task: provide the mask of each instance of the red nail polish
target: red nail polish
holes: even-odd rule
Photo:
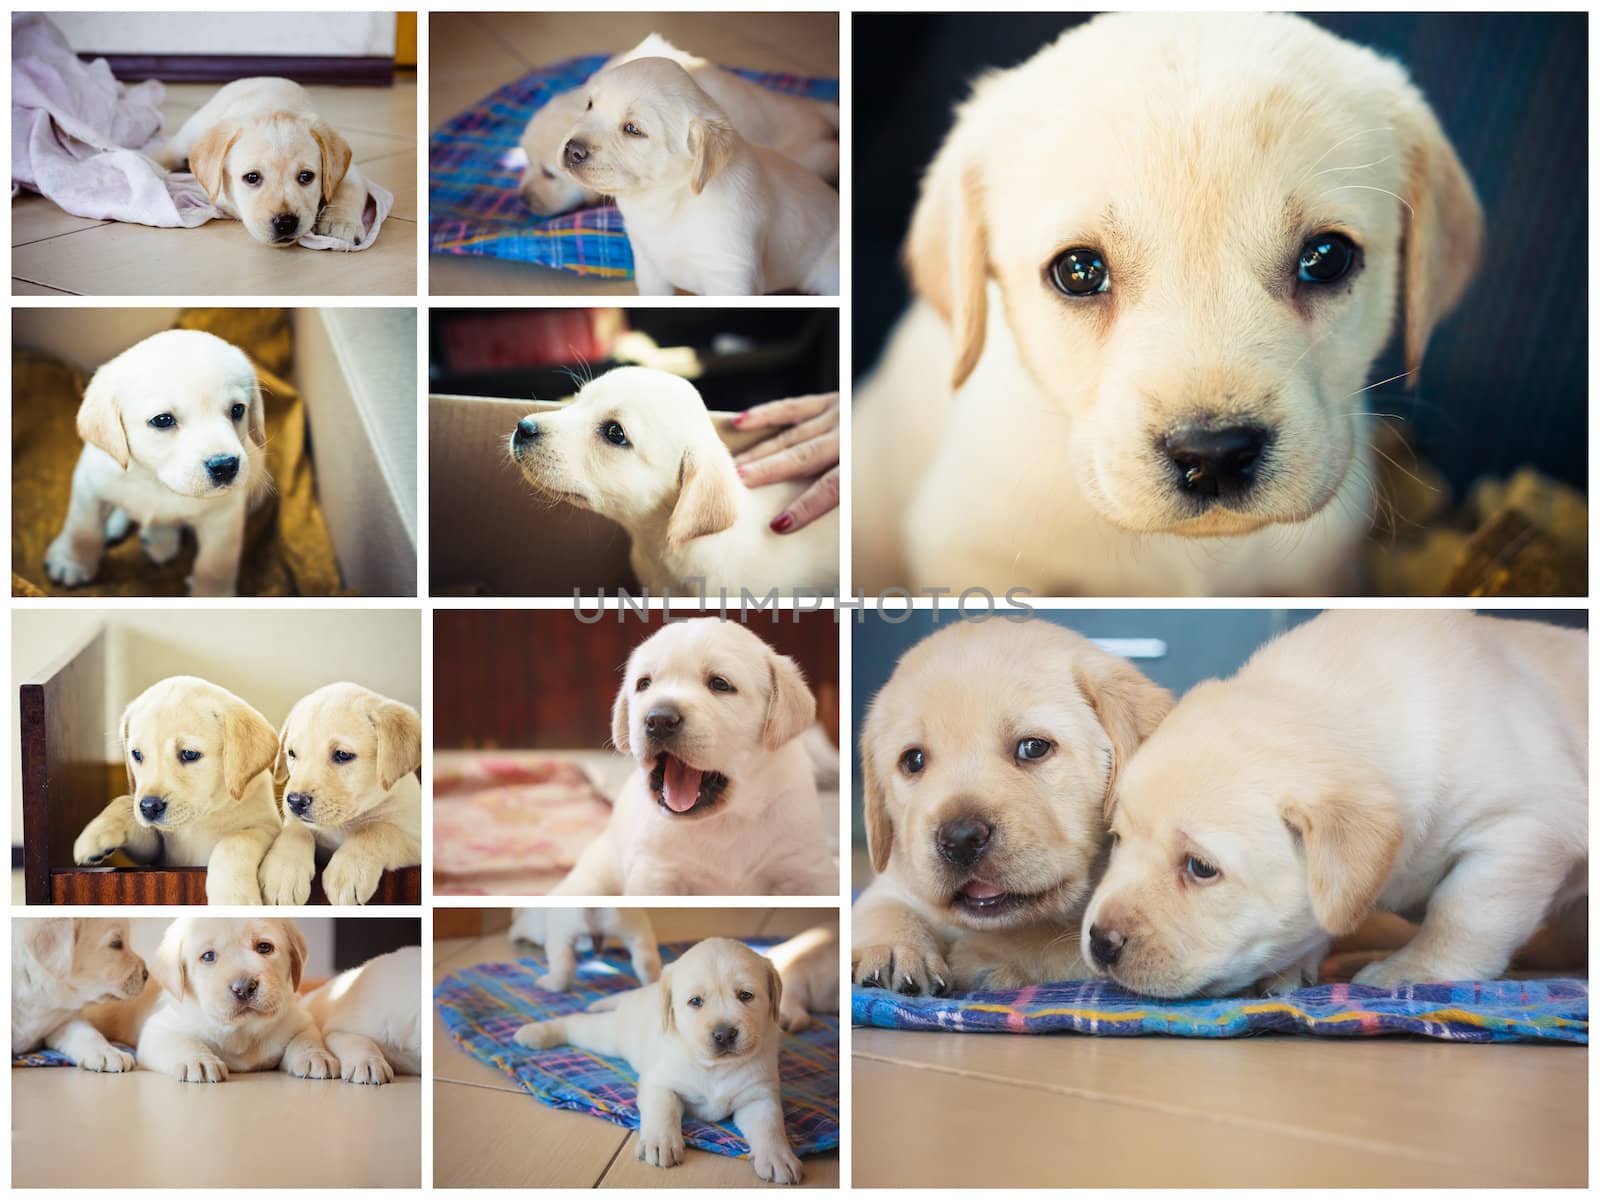
[[[773,531],[780,534],[788,531],[794,525],[794,517],[789,513],[786,512],[781,514],[771,522],[770,527]]]

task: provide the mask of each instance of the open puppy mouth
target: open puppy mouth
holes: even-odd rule
[[[708,814],[717,808],[729,783],[727,777],[721,773],[694,768],[669,752],[662,751],[657,756],[649,778],[652,795],[662,809],[676,816]]]
[[[1069,886],[1065,881],[1039,892],[1023,893],[1009,891],[979,878],[971,878],[955,889],[949,901],[951,907],[970,918],[983,922],[1002,920],[1025,910],[1037,910],[1048,905]]]

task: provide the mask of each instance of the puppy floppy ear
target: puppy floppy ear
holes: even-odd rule
[[[277,733],[258,711],[241,701],[226,705],[220,713],[222,728],[224,781],[231,798],[237,802],[249,784],[258,774],[273,769],[279,745]]]
[[[307,944],[297,925],[292,920],[282,919],[281,924],[290,966],[291,985],[293,990],[298,992],[303,975],[308,952]]]
[[[421,726],[419,713],[407,705],[391,700],[384,700],[376,708],[373,717],[377,735],[377,763],[383,790],[388,791],[404,776],[418,769],[421,764]]]
[[[125,470],[130,462],[129,446],[116,393],[116,359],[95,371],[85,391],[76,418],[77,431],[83,441],[104,451]]]
[[[310,125],[310,133],[319,145],[321,156],[321,194],[323,203],[331,202],[348,171],[352,156],[351,148],[342,136],[324,121],[319,119]]]
[[[680,462],[678,498],[668,521],[667,540],[668,546],[676,550],[695,538],[721,532],[731,527],[736,519],[736,489],[740,486],[731,464],[686,450]]]
[[[1454,308],[1479,265],[1485,230],[1483,211],[1470,180],[1431,108],[1415,89],[1407,84],[1399,100],[1400,112],[1396,125],[1404,142],[1405,192],[1404,275],[1405,353],[1408,387],[1414,387],[1432,329]]]
[[[241,127],[231,122],[223,122],[211,127],[191,148],[188,158],[190,170],[214,202],[223,196],[226,181],[224,169],[227,154],[241,133]]]
[[[773,1024],[778,1024],[783,990],[783,982],[777,965],[769,959],[766,962],[768,982],[769,1004],[769,1017]]]
[[[688,136],[688,149],[693,161],[690,185],[693,195],[701,194],[706,185],[720,173],[732,157],[735,134],[733,127],[724,119],[696,117],[690,121]]]
[[[763,740],[767,749],[776,750],[804,732],[816,718],[816,701],[797,663],[789,657],[772,653],[769,657],[769,680],[770,694],[763,730]]]
[[[135,789],[135,782],[132,768],[133,764],[129,744],[129,729],[131,712],[135,702],[130,702],[123,712],[119,722],[119,737],[122,748],[128,792],[131,796]]]
[[[1103,803],[1104,816],[1109,819],[1114,806],[1115,784],[1129,757],[1155,729],[1171,709],[1173,702],[1169,692],[1151,681],[1126,659],[1095,648],[1079,660],[1074,668],[1075,681],[1111,741],[1113,757]]]
[[[877,768],[872,746],[879,740],[875,705],[869,708],[859,743],[859,756],[862,772],[864,816],[871,860],[875,872],[882,874],[887,869],[893,842],[893,823],[888,811],[886,785]]]
[[[984,346],[987,315],[988,251],[980,167],[968,158],[959,126],[926,172],[903,254],[914,288],[943,316],[953,332],[955,349],[951,386],[959,389],[975,368]]]
[[[274,785],[281,786],[287,782],[290,773],[288,768],[287,755],[289,748],[290,731],[293,726],[302,701],[296,703],[287,716],[278,737],[277,750],[273,766]]]
[[[43,970],[53,978],[64,979],[71,975],[79,918],[35,918],[26,922],[26,930],[21,932],[22,944]]]
[[[1286,800],[1280,809],[1283,820],[1298,833],[1304,844],[1310,899],[1320,927],[1337,937],[1352,932],[1371,910],[1386,883],[1403,839],[1396,800],[1384,785],[1374,779],[1361,781],[1311,801]]]
[[[252,363],[240,352],[246,363],[250,378],[247,432],[251,442],[257,449],[264,449],[267,442],[265,423],[264,403],[258,376]]]
[[[620,753],[627,754],[631,753],[629,741],[629,721],[628,702],[629,692],[627,676],[616,694],[612,709],[611,736],[613,744]]]
[[[186,968],[183,957],[183,942],[188,923],[188,918],[179,918],[168,926],[150,964],[150,972],[163,989],[177,999],[183,999],[187,982]]]
[[[675,1028],[675,1019],[671,986],[672,967],[668,966],[663,968],[660,976],[657,982],[660,989],[661,999],[661,1032],[672,1032]]]

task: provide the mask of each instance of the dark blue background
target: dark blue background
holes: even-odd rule
[[[1423,451],[1459,491],[1482,473],[1504,474],[1527,463],[1583,489],[1587,478],[1587,16],[1583,14],[1412,14],[1342,13],[1311,15],[1320,26],[1402,61],[1433,106],[1478,189],[1486,214],[1489,236],[1483,266],[1460,307],[1433,334],[1417,391],[1407,394],[1400,382],[1366,393],[1373,408],[1406,416]],[[871,367],[908,296],[898,256],[923,170],[942,141],[969,80],[985,68],[1017,65],[1087,14],[857,14],[853,21],[853,350],[856,375]],[[1398,322],[1395,337],[1370,378],[1380,380],[1404,371]]]

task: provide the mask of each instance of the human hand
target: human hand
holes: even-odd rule
[[[732,423],[739,431],[786,427],[741,454],[735,459],[739,475],[752,488],[799,478],[814,479],[813,484],[769,524],[779,535],[798,531],[838,506],[840,494],[839,450],[839,392],[780,400],[760,405],[738,415]]]

